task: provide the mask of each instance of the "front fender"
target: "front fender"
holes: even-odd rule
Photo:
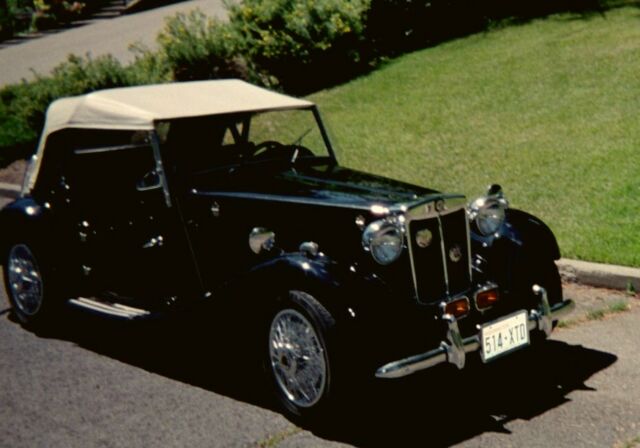
[[[556,239],[549,227],[540,219],[526,212],[516,209],[507,209],[506,214],[506,221],[510,228],[511,232],[510,239],[517,239],[524,248],[533,253],[555,260],[560,259],[560,250]]]
[[[366,320],[365,315],[381,307],[385,299],[385,293],[389,288],[375,275],[360,272],[356,266],[346,266],[324,255],[313,257],[297,252],[293,253],[285,253],[254,266],[241,282],[244,286],[245,295],[261,302],[258,306],[270,306],[276,298],[281,296],[290,290],[302,290],[311,294],[327,308],[338,322],[351,324]]]
[[[474,258],[473,262],[475,277],[481,281],[493,281],[501,285],[504,292],[514,291],[521,287],[523,280],[528,274],[535,275],[537,270],[545,269],[555,260],[560,259],[560,251],[555,237],[547,225],[534,216],[516,209],[507,209],[505,223],[497,234],[486,237],[473,233],[472,238]]]

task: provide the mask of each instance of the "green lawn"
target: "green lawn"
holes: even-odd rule
[[[563,256],[640,267],[640,9],[628,7],[587,18],[563,15],[475,35],[401,57],[369,75],[342,86],[315,94],[312,98],[318,102],[335,135],[342,164],[446,191],[461,192],[471,197],[481,194],[489,183],[500,183],[513,206],[532,212],[547,222],[558,237]]]

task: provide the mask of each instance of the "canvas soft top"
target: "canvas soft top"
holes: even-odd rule
[[[31,190],[35,181],[48,136],[57,131],[67,128],[130,130],[153,130],[156,122],[181,118],[248,112],[311,107],[313,103],[264,89],[240,80],[230,79],[149,85],[102,90],[79,96],[59,99],[53,102],[48,108],[44,127],[37,150],[22,192]]]

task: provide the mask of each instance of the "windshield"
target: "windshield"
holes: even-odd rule
[[[166,153],[180,171],[194,173],[241,164],[255,164],[275,162],[291,164],[322,162],[333,161],[333,155],[321,123],[314,109],[297,109],[258,113],[192,118],[161,123],[157,130]]]

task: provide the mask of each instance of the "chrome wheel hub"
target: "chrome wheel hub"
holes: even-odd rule
[[[31,316],[36,314],[41,309],[43,298],[42,291],[43,289],[42,280],[39,268],[33,255],[28,246],[19,244],[12,247],[9,253],[7,265],[7,273],[10,292],[16,306],[23,314]]]
[[[270,363],[278,386],[290,402],[300,407],[310,407],[317,403],[325,389],[327,377],[327,365],[323,346],[311,323],[300,313],[292,309],[286,309],[279,312],[272,321],[269,340]]]

